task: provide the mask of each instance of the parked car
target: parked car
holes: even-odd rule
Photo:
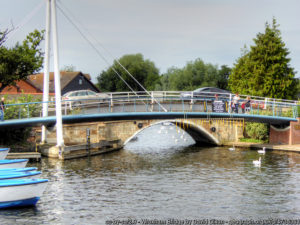
[[[72,107],[76,107],[82,105],[82,104],[95,103],[102,101],[109,98],[109,95],[102,93],[97,93],[93,91],[89,90],[80,90],[76,91],[72,91],[68,92],[62,96],[62,100],[68,103],[65,104],[69,105],[70,109],[72,109]]]
[[[193,90],[195,91],[185,92],[181,93],[181,98],[184,99],[199,98],[203,98],[207,99],[207,98],[211,99],[215,97],[215,94],[218,94],[218,97],[229,98],[229,96],[231,92],[226,90],[214,87],[204,87]]]

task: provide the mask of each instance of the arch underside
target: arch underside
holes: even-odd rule
[[[182,129],[190,135],[196,143],[198,145],[217,145],[219,144],[219,140],[218,140],[204,128],[198,125],[183,122],[179,122],[174,120],[166,120],[162,121],[156,122],[138,131],[129,138],[126,140],[124,144],[128,143],[128,142],[136,137],[139,133],[148,128],[155,125],[166,123],[166,122],[171,123],[181,129]]]
[[[178,124],[177,122],[177,126],[181,127],[179,128],[184,128],[184,131],[188,133],[193,139],[196,143],[196,144],[205,145],[218,145],[219,143],[219,141],[205,129],[201,126],[193,124],[180,123]],[[173,124],[175,124],[174,122]]]

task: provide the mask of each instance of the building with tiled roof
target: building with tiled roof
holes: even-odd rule
[[[61,96],[70,91],[81,90],[91,90],[99,93],[99,89],[91,82],[91,78],[89,74],[84,74],[80,71],[76,72],[71,72],[61,71],[60,74],[61,92]],[[0,94],[28,93],[35,94],[42,93],[43,91],[44,73],[29,75],[26,80],[16,82],[16,85],[10,86],[5,88]],[[49,75],[49,93],[55,93],[54,80],[54,74],[52,71]]]

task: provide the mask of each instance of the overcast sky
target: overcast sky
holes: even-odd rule
[[[80,30],[89,38],[90,34],[110,52],[104,51],[94,39],[90,39],[95,47],[99,50],[108,62],[112,62],[110,54],[117,58],[121,57],[126,54],[142,53],[145,58],[153,61],[163,74],[171,66],[182,68],[187,62],[200,58],[206,62],[220,66],[225,64],[232,67],[241,54],[241,47],[253,45],[253,40],[259,32],[264,32],[266,22],[271,23],[274,16],[282,33],[282,38],[290,52],[291,65],[298,72],[295,76],[300,77],[300,0],[294,0],[163,0],[57,0],[58,5],[78,24],[79,21]],[[91,75],[94,82],[101,71],[107,69],[108,65],[63,15],[58,9],[59,55],[59,67],[73,65],[78,70]],[[13,45],[18,41],[22,41],[28,33],[36,29],[44,29],[45,23],[46,0],[8,0],[3,2],[0,11],[0,30],[14,26],[21,26],[10,37],[6,44]]]

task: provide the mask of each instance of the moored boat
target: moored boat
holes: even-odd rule
[[[0,160],[0,169],[3,168],[24,168],[26,165],[28,161],[28,159],[14,159],[8,160],[9,159],[5,160]]]
[[[0,148],[0,160],[1,160],[5,159],[10,149],[8,148]]]
[[[46,187],[48,180],[46,179],[19,179],[15,180],[0,180],[0,208],[21,207],[28,206],[32,206],[36,205],[36,204],[42,195]]]
[[[28,178],[32,179],[36,179],[40,178],[41,172],[37,171],[31,171],[27,172],[0,172],[0,180],[5,180],[10,179],[8,180],[15,179],[28,179]]]

